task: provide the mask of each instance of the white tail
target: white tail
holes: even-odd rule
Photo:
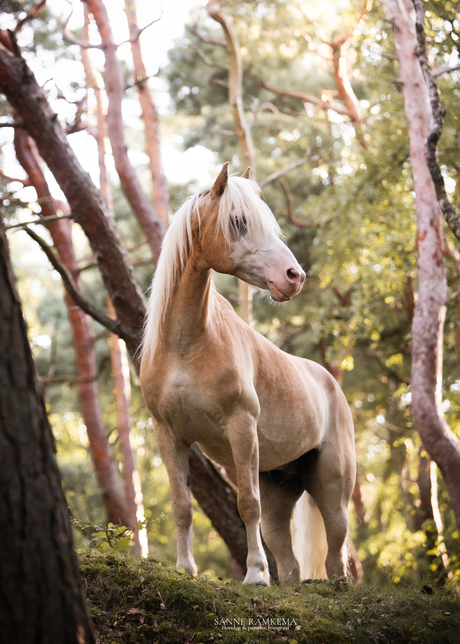
[[[321,514],[315,500],[305,491],[296,504],[293,515],[291,526],[293,550],[300,567],[300,579],[326,579],[327,577],[325,562],[328,550],[325,527]]]

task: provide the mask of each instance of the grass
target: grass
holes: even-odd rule
[[[455,588],[437,588],[415,584],[409,588],[400,588],[389,584],[385,587],[329,581],[303,583],[290,588],[245,586],[239,582],[212,582],[204,578],[193,580],[170,566],[152,559],[140,560],[121,554],[102,555],[92,551],[79,554],[80,568],[99,644],[246,644],[286,642],[290,644],[337,644],[342,642],[392,644],[416,643],[425,644],[460,644],[460,595]]]

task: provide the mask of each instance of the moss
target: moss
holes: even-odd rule
[[[306,582],[290,588],[273,587],[267,588],[245,586],[239,582],[212,582],[204,578],[195,580],[154,559],[140,560],[121,554],[101,555],[93,552],[81,553],[78,559],[99,644],[157,644],[199,643],[249,644],[272,642],[323,644],[378,642],[382,644],[410,643],[433,644],[460,644],[460,599],[456,588],[438,589],[414,585],[409,588],[399,588],[389,583],[386,587],[333,582]]]

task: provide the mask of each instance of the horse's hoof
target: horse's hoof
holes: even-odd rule
[[[245,578],[243,582],[245,584],[260,586],[266,586],[264,587],[270,586],[270,583],[268,575],[263,573],[259,571],[248,571]]]

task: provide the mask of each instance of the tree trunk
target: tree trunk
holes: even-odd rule
[[[208,14],[222,26],[226,38],[230,61],[229,76],[228,80],[229,86],[229,103],[232,110],[238,138],[243,154],[245,166],[250,168],[250,179],[256,181],[256,161],[255,148],[251,130],[246,121],[242,96],[243,92],[243,72],[239,41],[231,20],[223,13],[222,8],[225,0],[209,0],[207,7]],[[249,324],[252,325],[252,291],[250,285],[243,281],[239,281],[239,312],[242,319]]]
[[[106,288],[116,310],[118,319],[136,334],[140,333],[145,310],[144,298],[135,279],[131,264],[114,223],[108,215],[107,206],[91,180],[78,161],[55,114],[48,103],[47,97],[23,59],[0,48],[0,90],[20,116],[29,133],[35,141],[40,154],[52,172],[66,197],[74,218],[82,227],[87,236],[97,261]],[[128,349],[135,360],[139,344],[139,340],[128,340]]]
[[[129,409],[129,404],[131,395],[129,373],[129,366],[126,353],[126,344],[115,334],[111,333],[109,337],[109,344],[116,401],[118,428],[118,439],[122,456],[125,498],[128,519],[124,525],[132,527],[140,520],[144,521],[143,499],[139,474],[135,468],[134,455],[130,440],[131,420]],[[96,105],[96,127],[91,128],[97,144],[98,154],[101,193],[108,206],[109,213],[113,218],[113,205],[111,187],[107,170],[106,155],[107,128],[106,123],[106,111],[104,103],[105,93],[103,80],[93,63],[90,56],[90,50],[82,48],[81,54],[88,86],[93,89]],[[148,541],[147,532],[144,527],[141,531],[134,529],[133,540],[133,554],[137,556],[148,556]],[[85,40],[89,41],[89,28],[90,20],[88,8],[85,4],[84,11],[85,16],[84,33]],[[115,318],[116,313],[109,297],[108,306],[110,317]]]
[[[108,132],[115,164],[123,192],[137,219],[151,248],[154,259],[157,261],[160,253],[164,230],[156,212],[145,196],[138,181],[133,167],[129,159],[124,134],[124,125],[122,111],[122,103],[124,92],[124,81],[121,71],[121,67],[117,55],[117,49],[113,36],[106,8],[102,0],[83,0],[90,10],[97,24],[103,46],[105,58],[105,84],[109,102],[108,107],[107,120]]]
[[[118,428],[118,440],[122,457],[125,494],[129,523],[124,524],[130,527],[145,519],[142,493],[139,474],[135,467],[134,452],[131,443],[131,431],[132,423],[129,405],[131,398],[130,371],[125,343],[116,334],[110,333],[109,344],[116,401]],[[133,555],[146,557],[148,553],[148,539],[147,532],[145,528],[140,530],[136,529],[133,535]],[[109,307],[110,315],[115,314],[110,302]]]
[[[399,62],[406,117],[408,125],[417,223],[418,261],[418,297],[412,325],[412,366],[411,385],[414,422],[426,450],[442,471],[451,499],[457,522],[460,527],[460,442],[449,428],[442,411],[442,349],[446,296],[446,283],[444,261],[442,215],[425,155],[425,140],[430,131],[432,117],[428,91],[417,56],[418,46],[416,31],[414,7],[411,0],[382,0],[387,19],[392,23],[397,54]]]
[[[0,553],[0,641],[18,644],[56,644],[91,644],[95,641],[79,576],[68,512],[54,455],[54,444],[33,362],[10,261],[2,217],[0,212],[0,479],[0,531],[2,542]]]
[[[131,43],[131,48],[134,66],[135,81],[139,96],[145,130],[146,144],[146,150],[149,160],[149,164],[152,180],[152,198],[154,206],[164,226],[168,227],[170,218],[169,192],[163,167],[159,132],[158,115],[151,91],[143,58],[140,40],[140,32],[137,21],[136,0],[125,0],[125,13],[127,17]]]
[[[99,406],[96,357],[94,345],[95,338],[84,312],[77,306],[67,292],[65,299],[74,339],[80,408],[87,431],[91,454],[99,485],[110,522],[128,526],[134,525],[136,521],[131,522],[124,491],[113,450],[108,441]],[[54,217],[58,215],[58,208],[50,192],[40,164],[35,145],[25,130],[15,129],[15,145],[16,155],[36,191],[41,208],[43,217]],[[71,224],[69,220],[52,221],[47,226],[62,264],[69,270],[76,284],[80,287],[78,264],[74,254],[71,236]]]

